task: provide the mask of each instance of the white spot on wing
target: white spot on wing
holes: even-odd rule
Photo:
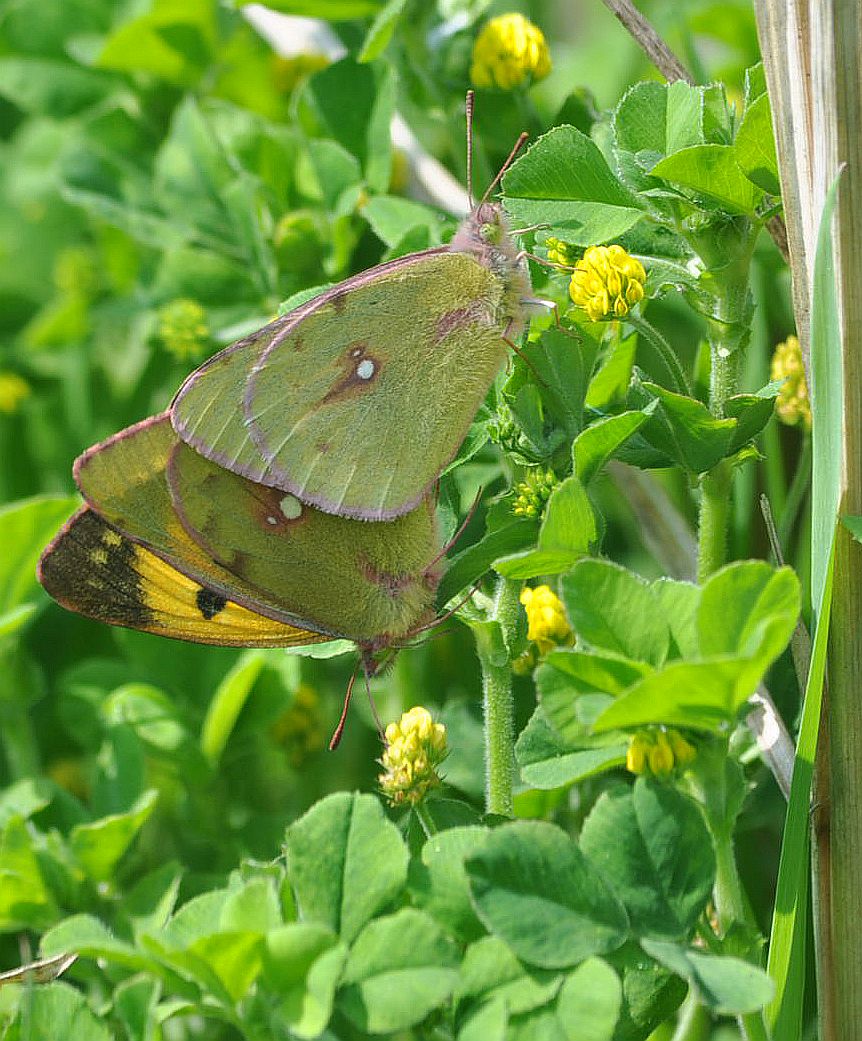
[[[356,369],[356,373],[357,377],[363,380],[368,380],[373,377],[375,370],[374,362],[371,360],[366,358],[359,363]]]
[[[287,494],[279,501],[280,508],[284,516],[289,520],[293,520],[299,518],[302,512],[302,504],[300,500],[293,495]]]

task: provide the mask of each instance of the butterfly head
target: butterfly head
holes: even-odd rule
[[[509,336],[517,336],[523,328],[524,320],[523,301],[533,296],[529,274],[523,254],[519,252],[502,208],[498,203],[481,202],[461,225],[452,240],[449,249],[470,254],[483,266],[491,271],[500,281],[502,288],[498,318],[504,327],[509,327]]]

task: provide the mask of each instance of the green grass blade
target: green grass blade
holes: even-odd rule
[[[831,228],[839,178],[835,179],[827,194],[819,230],[814,269],[811,326],[811,356],[813,436],[811,583],[811,601],[816,623],[811,663],[806,683],[790,796],[784,830],[769,951],[768,971],[776,986],[776,996],[766,1016],[776,1039],[801,1037],[805,973],[805,941],[810,897],[809,826],[810,795],[821,710],[831,603],[835,540],[840,496],[843,383],[842,359]]]
[[[834,550],[831,546],[806,687],[781,853],[767,969],[776,986],[776,996],[767,1011],[767,1018],[775,1038],[797,1038],[801,1036],[801,1028],[805,971],[805,940],[809,902],[809,812],[810,794],[820,717],[830,614]]]

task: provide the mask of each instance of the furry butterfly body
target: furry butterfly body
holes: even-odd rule
[[[525,262],[517,253],[499,206],[482,202],[460,228],[450,245],[397,259],[350,278],[210,359],[187,379],[172,404],[171,420],[178,435],[207,459],[256,482],[285,491],[324,511],[365,520],[390,520],[416,508],[456,452],[507,351],[507,341],[522,331],[531,290]]]
[[[98,619],[201,642],[256,646],[301,644],[341,637],[353,640],[369,654],[403,636],[431,616],[436,580],[437,535],[433,505],[428,499],[392,525],[370,525],[322,513],[281,492],[253,483],[206,460],[177,439],[165,414],[139,423],[86,452],[75,464],[75,477],[87,503],[42,555],[40,578],[47,591],[63,605]]]

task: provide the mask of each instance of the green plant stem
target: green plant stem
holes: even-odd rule
[[[723,460],[701,478],[701,499],[699,517],[698,578],[701,583],[726,562],[729,524],[731,516],[732,466],[728,460]],[[739,375],[739,345],[734,338],[735,299],[745,296],[736,284],[725,290],[725,295],[717,297],[715,319],[710,324],[711,373],[709,407],[714,416],[724,419],[727,400],[737,392]],[[747,279],[748,264],[742,266]]]
[[[429,839],[437,833],[437,828],[424,803],[420,800],[413,808],[416,815],[426,835]]]
[[[756,932],[757,928],[744,893],[737,869],[733,841],[732,828],[717,828],[713,825],[713,836],[716,859],[716,878],[713,892],[717,917],[723,934],[735,923],[743,923]],[[770,1041],[762,1013],[757,1012],[738,1015],[738,1024],[745,1041]]]
[[[675,390],[684,395],[691,396],[691,387],[685,372],[673,348],[654,326],[638,313],[632,312],[626,317],[626,321],[653,346],[672,376],[676,385]]]
[[[811,436],[806,433],[796,469],[789,488],[783,510],[780,516],[779,529],[779,539],[781,546],[786,548],[789,544],[795,525],[810,487],[812,460],[812,447]]]
[[[710,1015],[704,1006],[698,1002],[694,994],[690,992],[679,1011],[676,1028],[670,1041],[708,1041],[711,1032],[712,1024]]]
[[[38,745],[30,713],[30,698],[26,696],[27,687],[20,679],[20,656],[15,637],[10,637],[0,651],[0,744],[6,759],[10,778],[13,782],[40,773],[40,757]]]
[[[701,496],[699,512],[698,543],[698,581],[703,582],[726,562],[729,520],[731,509],[732,468],[727,460],[723,460],[701,479]]]
[[[514,709],[510,648],[513,644],[517,629],[520,583],[500,578],[490,619],[474,626],[476,645],[482,673],[486,764],[486,808],[487,812],[511,817],[514,809]]]

